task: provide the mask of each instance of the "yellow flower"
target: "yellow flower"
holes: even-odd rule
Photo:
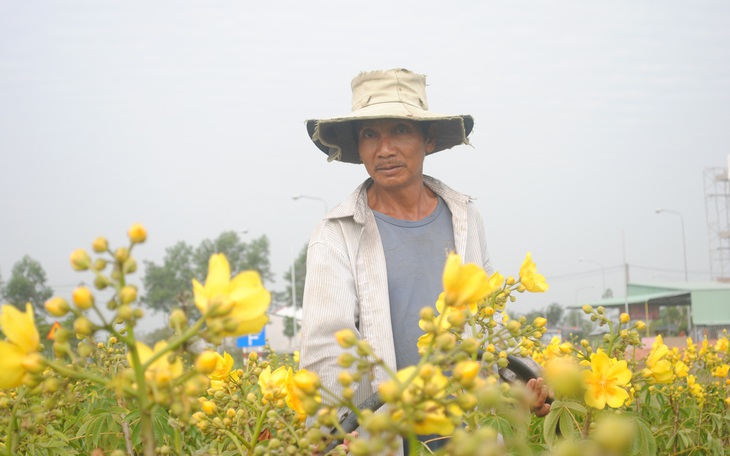
[[[682,378],[687,377],[689,370],[688,366],[685,363],[680,360],[681,361],[677,361],[674,367],[674,371],[676,376],[680,378]]]
[[[454,425],[450,415],[462,416],[463,412],[458,406],[454,405],[447,407],[435,401],[426,401],[422,406],[425,413],[424,419],[420,421],[413,421],[414,431],[418,434],[424,435],[435,434],[445,436],[453,434],[454,430]]]
[[[419,337],[417,344],[420,353],[423,353],[432,342],[434,337],[447,331],[452,327],[448,320],[448,315],[456,309],[452,307],[446,307],[444,300],[444,293],[441,293],[436,304],[437,309],[442,313],[434,318],[433,321],[419,320],[419,327],[426,333]],[[430,327],[433,331],[426,330]]]
[[[448,435],[454,432],[454,426],[449,416],[460,416],[463,411],[456,405],[446,406],[441,402],[446,396],[446,390],[449,384],[449,379],[442,372],[440,368],[429,365],[423,365],[419,370],[415,365],[402,369],[396,373],[396,378],[383,383],[379,387],[379,392],[382,398],[387,401],[400,401],[405,404],[415,404],[418,409],[425,413],[416,415],[423,418],[417,421],[412,421],[415,431],[420,434],[433,434]],[[429,375],[422,375],[425,371]],[[412,414],[407,416],[412,418]]]
[[[692,396],[696,397],[698,399],[702,402],[704,398],[704,390],[700,384],[696,383],[696,378],[692,375],[688,375],[687,382],[688,388]]]
[[[719,339],[718,339],[715,345],[715,351],[720,352],[728,352],[729,342],[727,337],[723,337]]]
[[[171,364],[167,354],[156,359],[145,371],[145,378],[149,381],[155,382],[159,386],[164,386],[170,383],[171,380],[180,376],[183,372],[183,365],[182,361],[179,357]],[[166,350],[167,345],[167,341],[160,341],[155,344],[154,349],[150,349],[150,347],[143,343],[138,341],[136,346],[141,365],[144,364],[157,353]],[[131,353],[127,353],[127,360],[131,366],[133,362]]]
[[[280,367],[272,372],[270,366],[267,366],[261,373],[259,376],[258,382],[263,398],[263,403],[274,402],[285,398],[288,392],[287,385],[290,381],[292,374],[292,369],[284,366]]]
[[[40,337],[34,323],[32,304],[26,303],[26,312],[22,312],[10,304],[3,305],[0,311],[0,328],[6,337],[7,341],[0,341],[0,388],[5,389],[13,388],[21,385],[25,374],[31,369],[35,370],[39,357],[37,352],[40,346]]]
[[[467,305],[474,314],[476,311],[476,304],[480,301],[487,297],[490,292],[490,285],[485,271],[479,266],[473,263],[463,264],[460,256],[452,252],[447,258],[443,274],[444,297],[444,301],[447,305],[456,307],[463,310]]]
[[[712,373],[712,376],[719,378],[723,378],[727,377],[728,373],[730,370],[730,365],[726,364],[722,364],[722,365],[717,367]]]
[[[531,253],[528,252],[525,259],[522,264],[519,271],[520,277],[520,281],[527,291],[534,292],[544,292],[548,290],[549,286],[546,281],[544,276],[538,273],[535,263],[532,260]]]
[[[245,271],[238,274],[231,280],[230,266],[224,254],[215,254],[210,257],[207,279],[204,286],[194,279],[193,286],[196,306],[206,317],[209,323],[215,319],[223,319],[224,329],[220,332],[220,336],[237,336],[259,332],[268,321],[266,312],[271,300],[271,293],[264,288],[259,275],[256,271]]]
[[[658,335],[653,345],[650,353],[647,359],[646,364],[647,368],[642,370],[642,376],[647,379],[650,383],[658,383],[662,384],[671,383],[674,377],[670,360],[664,359],[668,352],[668,347],[663,342],[662,336]]]
[[[592,354],[590,358],[591,370],[586,370],[583,374],[587,390],[584,397],[586,404],[597,409],[603,409],[607,403],[612,408],[621,407],[629,397],[628,393],[624,388],[631,381],[631,372],[628,368],[625,360],[617,361],[613,358],[609,358],[604,352],[600,351]]]
[[[224,383],[230,380],[237,381],[239,377],[236,370],[232,370],[234,363],[234,361],[230,354],[226,352],[222,356],[216,352],[212,352],[212,353],[216,360],[215,368],[208,375],[208,377],[211,381],[211,387],[219,389],[223,387]]]

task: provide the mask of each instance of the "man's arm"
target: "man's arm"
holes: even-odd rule
[[[345,351],[337,342],[334,335],[338,330],[349,329],[360,335],[356,323],[358,316],[358,302],[354,277],[350,262],[344,249],[334,243],[315,241],[310,244],[307,255],[307,264],[303,303],[302,337],[300,355],[300,368],[311,370],[319,375],[323,386],[337,394],[343,390],[337,380],[339,373],[344,369],[337,364],[337,357]],[[328,402],[325,396],[323,401]]]

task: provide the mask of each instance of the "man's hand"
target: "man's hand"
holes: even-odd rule
[[[539,377],[538,378],[529,380],[526,386],[531,395],[530,410],[538,417],[544,417],[550,412],[550,404],[546,403],[547,397],[552,397],[552,393],[548,387],[544,382],[543,378]]]

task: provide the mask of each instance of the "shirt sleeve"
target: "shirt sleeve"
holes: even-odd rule
[[[314,372],[319,375],[323,386],[338,395],[343,389],[337,380],[340,372],[344,369],[337,364],[337,357],[346,351],[336,341],[335,332],[345,329],[350,329],[360,338],[357,325],[358,315],[358,301],[354,276],[350,260],[343,245],[338,245],[337,239],[326,240],[320,239],[310,242],[307,255],[307,265],[303,301],[302,334],[300,356],[300,367]]]

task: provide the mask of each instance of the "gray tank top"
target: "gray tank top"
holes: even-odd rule
[[[452,219],[452,215],[442,198],[438,197],[437,207],[430,215],[419,221],[402,221],[373,210],[382,241],[385,254],[390,302],[390,311],[398,370],[416,364],[420,358],[417,346],[418,338],[424,333],[418,325],[421,308],[428,306],[435,307],[435,303],[443,288],[442,273],[448,253],[455,250]]]

